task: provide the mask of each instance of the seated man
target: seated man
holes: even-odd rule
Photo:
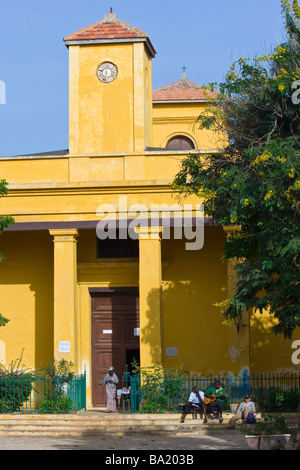
[[[245,422],[249,413],[250,412],[254,414],[255,414],[256,411],[254,402],[251,400],[251,396],[249,394],[245,394],[244,400],[239,406],[237,410],[235,415],[230,419],[230,427],[234,428],[237,420],[241,419]]]
[[[204,423],[208,422],[207,421],[207,417],[206,408],[204,401],[204,396],[208,396],[210,398],[208,395],[201,391],[199,391],[198,387],[194,386],[188,400],[188,402],[185,407],[184,411],[182,414],[180,422],[183,423],[186,416],[191,410],[194,406],[201,408],[203,412],[204,416]]]
[[[226,391],[221,385],[219,381],[216,381],[214,386],[210,387],[207,391],[206,389],[206,394],[207,394],[215,396],[215,400],[210,402],[211,410],[212,408],[213,419],[215,418],[219,419],[219,422],[222,423],[223,419],[222,415],[224,406],[224,404],[226,397]]]

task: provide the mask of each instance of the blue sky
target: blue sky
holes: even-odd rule
[[[63,42],[63,37],[102,19],[112,6],[119,19],[148,33],[157,53],[153,63],[153,89],[181,79],[183,64],[187,67],[187,78],[196,83],[221,82],[233,61],[241,57],[252,57],[267,52],[283,38],[284,34],[281,12],[280,0],[150,0],[12,0],[8,1],[0,0],[0,80],[6,84],[6,104],[0,104],[0,156],[16,155],[68,149],[68,51]]]

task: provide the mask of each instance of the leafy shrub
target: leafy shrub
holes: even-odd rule
[[[285,417],[279,414],[264,413],[261,419],[257,420],[256,424],[244,424],[239,425],[239,429],[245,434],[249,434],[258,436],[261,435],[270,435],[287,434],[291,434],[295,436],[297,432],[297,427],[291,426],[288,422]]]
[[[12,411],[11,408],[11,406],[10,401],[8,401],[4,398],[0,400],[0,413],[6,413]]]
[[[131,364],[134,366],[133,371],[132,383],[138,403],[137,406],[142,412],[160,412],[167,411],[171,409],[179,409],[180,405],[185,401],[186,397],[185,383],[184,379],[187,375],[186,371],[179,369],[171,369],[164,366],[159,363],[152,367],[144,368],[140,368],[136,362]]]
[[[280,411],[278,412],[291,411],[295,411],[298,409],[300,402],[300,390],[296,388],[293,388],[287,391],[283,391],[282,389],[276,388],[269,391],[268,396],[264,400],[260,400],[260,404],[267,412]]]
[[[44,379],[48,386],[44,393],[45,399],[39,406],[39,411],[48,413],[67,412],[74,408],[74,401],[67,397],[68,384],[73,380],[75,375],[74,368],[74,364],[63,359],[57,361],[53,360],[44,370]]]
[[[54,360],[47,366],[46,365],[45,371],[46,377],[47,377],[53,380],[57,380],[66,383],[70,382],[74,377],[75,375],[74,369],[74,365],[71,361],[69,362],[64,359],[62,359],[58,361]]]
[[[292,388],[292,389],[285,393],[285,397],[284,404],[286,408],[286,411],[296,411],[298,408],[300,404],[300,390],[295,388]]]
[[[30,397],[33,387],[33,383],[35,376],[35,372],[25,368],[21,364],[23,353],[23,349],[22,352],[21,357],[10,363],[7,367],[1,364],[0,365],[0,412],[12,412],[19,411],[22,406]]]
[[[64,413],[69,411],[73,409],[74,405],[74,401],[72,399],[65,397],[61,397],[59,400],[49,399],[44,400],[39,406],[39,411],[45,413]]]

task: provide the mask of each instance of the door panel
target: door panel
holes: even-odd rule
[[[106,374],[109,367],[113,366],[119,379],[119,384],[118,388],[122,388],[122,377],[126,369],[126,358],[128,350],[139,350],[139,335],[136,334],[139,327],[139,314],[138,289],[126,291],[124,288],[120,290],[116,289],[115,291],[109,290],[110,291],[91,292],[92,320],[92,394],[93,406],[105,406],[105,389],[102,383],[103,379]]]

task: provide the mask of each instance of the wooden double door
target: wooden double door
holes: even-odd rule
[[[115,289],[90,289],[91,300],[92,320],[92,396],[93,406],[105,406],[105,388],[102,384],[103,379],[107,372],[109,367],[113,366],[119,379],[119,383],[118,388],[122,388],[122,377],[126,369],[126,365],[130,366],[134,357],[139,363],[139,303],[138,288],[117,288]]]

